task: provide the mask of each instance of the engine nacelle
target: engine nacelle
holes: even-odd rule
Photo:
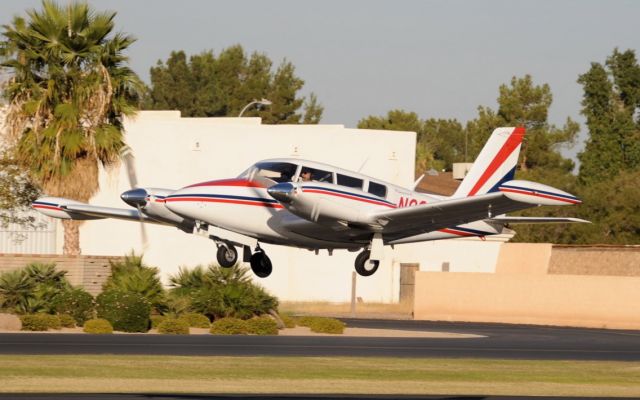
[[[157,188],[137,188],[125,192],[121,194],[121,199],[130,206],[138,208],[147,216],[158,221],[166,222],[177,225],[192,225],[194,221],[188,221],[184,218],[174,213],[167,208],[165,198],[176,190]]]

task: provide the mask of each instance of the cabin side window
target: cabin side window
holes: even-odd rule
[[[258,180],[265,179],[278,183],[291,181],[297,169],[297,165],[283,162],[262,162],[255,165],[250,173],[250,179],[254,179]],[[245,174],[244,172],[241,177]]]
[[[333,183],[333,172],[312,168],[303,166],[298,177],[298,181],[303,182],[315,181],[320,182]]]
[[[377,196],[382,197],[386,197],[387,191],[387,187],[384,185],[374,182],[369,182],[368,191],[370,193]]]
[[[337,174],[337,184],[343,186],[354,188],[356,188],[362,190],[364,181],[361,179],[345,175],[339,174]]]

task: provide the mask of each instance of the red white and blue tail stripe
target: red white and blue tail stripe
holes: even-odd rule
[[[455,198],[473,196],[498,191],[499,186],[504,183],[513,179],[523,138],[525,134],[525,127],[504,127],[495,129],[489,139],[476,159],[471,169],[453,196]]]

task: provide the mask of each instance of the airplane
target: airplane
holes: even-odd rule
[[[217,245],[217,260],[221,267],[232,267],[238,263],[241,248],[243,262],[249,262],[254,274],[263,279],[272,273],[272,263],[259,243],[298,247],[315,251],[343,249],[359,253],[355,260],[355,271],[362,276],[370,276],[378,270],[384,246],[463,237],[484,237],[502,233],[513,223],[556,223],[589,222],[575,218],[561,218],[506,216],[507,213],[543,205],[570,205],[582,203],[576,196],[540,183],[513,179],[522,141],[525,135],[524,127],[504,127],[495,129],[455,193],[449,197],[415,192],[418,180],[411,190],[356,172],[317,162],[292,158],[269,159],[257,162],[235,178],[196,183],[177,190],[156,188],[134,188],[121,194],[121,199],[133,208],[125,209],[97,206],[57,197],[42,197],[32,203],[33,208],[46,215],[62,219],[85,220],[111,218],[173,226],[185,232],[205,236]]]

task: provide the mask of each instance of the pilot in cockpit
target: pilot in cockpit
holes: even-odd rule
[[[306,182],[311,181],[312,179],[312,173],[311,171],[307,169],[303,169],[301,173],[300,174],[299,181]]]

